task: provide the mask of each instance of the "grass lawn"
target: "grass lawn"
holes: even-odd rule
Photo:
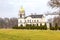
[[[60,31],[56,31],[46,30],[22,30],[10,29],[0,29],[0,40],[60,40]]]

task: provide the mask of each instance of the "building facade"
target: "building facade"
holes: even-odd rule
[[[41,23],[43,26],[46,22],[46,20],[44,16],[45,15],[41,15],[37,14],[39,15],[34,14],[34,15],[25,16],[25,11],[23,7],[22,6],[19,12],[18,25],[19,26],[24,25],[22,26],[26,26],[26,24],[37,25],[37,23],[39,27]]]

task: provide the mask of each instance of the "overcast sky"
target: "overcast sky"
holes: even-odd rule
[[[31,13],[35,13],[40,14],[46,12],[50,10],[49,6],[47,4],[49,3],[46,3],[50,0],[0,0],[0,17],[18,17],[19,10],[21,6],[23,6],[25,10],[26,14],[26,15],[30,15]]]

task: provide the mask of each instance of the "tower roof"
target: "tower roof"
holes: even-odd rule
[[[23,7],[24,6],[21,6],[20,11],[22,13],[26,12],[25,11]]]

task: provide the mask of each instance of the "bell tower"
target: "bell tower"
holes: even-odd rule
[[[20,11],[19,9],[19,14],[20,18],[25,18],[25,11],[23,7],[21,5]]]
[[[22,26],[21,25],[25,26],[25,11],[23,7],[21,6],[20,10],[19,11],[19,15],[18,22],[18,26]]]

